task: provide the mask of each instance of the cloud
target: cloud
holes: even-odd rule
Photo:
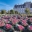
[[[7,8],[4,9],[8,10],[13,9],[10,5],[0,2],[0,6],[1,4],[3,5]]]

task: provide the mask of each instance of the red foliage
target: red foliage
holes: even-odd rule
[[[32,30],[32,26],[28,26],[29,30]]]
[[[25,28],[21,25],[18,25],[19,30],[23,30]]]
[[[28,25],[26,20],[22,20],[22,25],[27,26]]]
[[[12,25],[8,24],[7,23],[5,27],[8,29],[11,29],[12,27]]]

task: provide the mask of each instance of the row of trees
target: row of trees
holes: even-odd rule
[[[2,10],[1,9],[0,14],[18,14],[20,12],[12,10],[6,11],[7,10]]]
[[[17,11],[12,10],[6,11],[7,10],[2,10],[1,9],[0,14],[21,14]],[[30,11],[27,7],[25,11],[27,15],[28,13],[29,15]]]

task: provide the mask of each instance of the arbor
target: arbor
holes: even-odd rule
[[[6,10],[1,10],[1,14],[6,14]]]
[[[28,13],[29,15],[30,11],[27,7],[25,11],[27,15]]]

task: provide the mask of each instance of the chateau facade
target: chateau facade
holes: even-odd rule
[[[23,4],[19,5],[15,5],[13,9],[16,11],[19,11],[21,13],[25,13],[25,9],[27,8],[31,11],[29,12],[32,13],[32,3],[30,2],[26,2]]]

